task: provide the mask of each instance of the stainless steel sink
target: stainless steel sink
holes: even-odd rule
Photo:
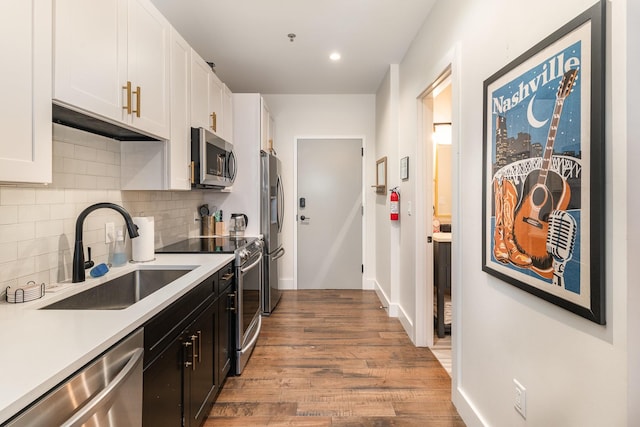
[[[118,310],[126,308],[148,296],[182,276],[186,274],[191,270],[166,270],[140,269],[108,281],[102,284],[86,290],[44,307],[40,309],[102,310]]]

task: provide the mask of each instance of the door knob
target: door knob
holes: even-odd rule
[[[303,215],[302,214],[300,218],[302,222],[303,221],[310,219],[310,218]]]

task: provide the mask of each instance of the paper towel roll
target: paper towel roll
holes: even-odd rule
[[[154,217],[132,217],[133,221],[138,227],[138,231],[139,237],[131,239],[132,245],[132,257],[133,261],[140,262],[152,261],[155,257],[154,252]]]

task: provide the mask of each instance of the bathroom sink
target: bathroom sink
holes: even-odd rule
[[[86,290],[44,307],[40,309],[102,310],[118,310],[126,308],[157,291],[190,271],[186,269],[159,270],[153,269],[140,269],[110,280],[102,284]]]

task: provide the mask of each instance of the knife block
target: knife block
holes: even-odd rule
[[[215,223],[215,235],[219,236],[223,236],[226,235],[226,231],[225,222],[221,221]]]

